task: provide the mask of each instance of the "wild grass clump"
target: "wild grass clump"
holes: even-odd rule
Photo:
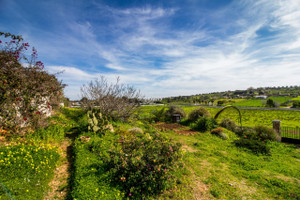
[[[144,132],[141,128],[135,127],[128,130],[128,132],[132,134],[143,134]]]
[[[260,125],[258,125],[253,128],[243,128],[242,130],[240,127],[236,133],[241,137],[246,137],[253,140],[266,141],[266,140],[273,141],[279,141],[280,138],[279,137],[275,131],[273,129],[266,126]]]
[[[255,133],[254,138],[260,140],[264,141],[265,140],[275,141],[279,141],[279,137],[275,131],[273,129],[266,126],[260,125],[256,126],[254,128]]]
[[[232,120],[227,118],[225,118],[220,122],[220,126],[225,128],[233,132],[236,132],[238,127],[236,123],[234,123],[236,122]]]
[[[226,140],[228,139],[228,135],[224,133],[224,130],[220,127],[218,128],[216,128],[211,131],[211,134],[221,138],[221,139]]]
[[[211,117],[210,113],[205,108],[201,107],[196,109],[195,109],[191,111],[188,117],[189,121],[192,122],[193,122],[197,121],[200,117]]]
[[[196,121],[197,122],[191,124],[190,126],[192,130],[203,132],[209,131],[215,128],[217,128],[217,126],[218,126],[216,121],[212,118],[206,117],[202,117],[200,118]]]
[[[270,148],[266,145],[264,141],[259,141],[251,139],[244,138],[240,138],[242,139],[236,140],[234,142],[235,146],[248,149],[249,150],[253,153],[256,154],[261,154],[270,155]]]

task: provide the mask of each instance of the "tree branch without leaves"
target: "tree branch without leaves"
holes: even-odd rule
[[[81,93],[83,98],[82,105],[85,109],[91,109],[95,107],[99,107],[104,115],[113,119],[127,120],[133,113],[135,109],[139,106],[142,99],[140,91],[136,90],[133,86],[120,83],[120,79],[118,76],[115,83],[110,83],[104,76],[100,76],[100,78],[90,82],[88,85],[84,85],[81,88]]]

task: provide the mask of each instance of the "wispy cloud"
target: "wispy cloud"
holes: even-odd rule
[[[270,1],[266,0],[252,1],[231,1],[215,8],[201,7],[198,1],[177,2],[161,4],[141,4],[126,6],[114,6],[101,3],[75,4],[69,5],[58,3],[58,8],[49,14],[51,24],[52,30],[42,28],[39,24],[31,23],[28,17],[21,21],[27,25],[24,37],[32,42],[39,49],[41,59],[48,65],[47,69],[52,72],[64,70],[64,74],[58,75],[69,85],[66,93],[69,97],[78,98],[80,85],[105,74],[110,80],[114,80],[119,75],[122,81],[136,86],[148,97],[157,97],[193,94],[224,90],[244,89],[250,86],[299,85],[300,67],[300,2],[292,0],[278,0]],[[18,4],[10,3],[15,8]],[[31,16],[28,11],[24,16]],[[39,3],[41,7],[46,3]],[[48,2],[50,7],[55,6]],[[18,11],[23,12],[19,6]]]

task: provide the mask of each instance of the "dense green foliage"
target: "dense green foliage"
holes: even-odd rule
[[[175,178],[173,174],[178,167],[181,156],[179,149],[180,149],[180,144],[174,143],[169,139],[157,133],[144,134],[139,133],[131,137],[121,137],[119,141],[120,145],[115,147],[114,149],[110,151],[110,157],[107,159],[109,171],[111,173],[112,179],[116,185],[120,186],[127,196],[137,199],[141,199],[158,194],[165,190],[170,188],[174,182]]]
[[[291,107],[296,108],[300,108],[300,101],[295,101],[294,103],[293,101],[293,106]]]
[[[200,117],[196,122],[191,124],[190,127],[194,130],[198,131],[203,132],[209,131],[217,127],[217,123],[216,122],[213,118],[207,117]]]
[[[148,121],[152,121],[153,120],[155,122],[164,121],[166,120],[165,107],[160,108],[162,109],[152,110],[151,115],[152,113],[152,117],[150,117],[149,116]]]
[[[201,117],[208,117],[212,116],[210,114],[205,108],[201,107],[196,109],[195,109],[190,112],[188,116],[188,118],[191,122],[195,122],[196,121]]]
[[[276,107],[275,104],[275,103],[272,99],[268,98],[270,99],[267,99],[266,103],[266,107]]]

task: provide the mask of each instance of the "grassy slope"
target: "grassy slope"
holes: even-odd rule
[[[168,136],[181,143],[186,151],[184,157],[186,168],[182,175],[181,183],[178,188],[161,196],[161,199],[209,199],[214,197],[221,199],[295,199],[300,198],[300,171],[298,166],[300,159],[300,150],[295,150],[295,147],[279,143],[272,142],[267,145],[271,147],[272,152],[272,156],[258,156],[234,147],[232,141],[237,138],[233,133],[229,133],[230,139],[225,141],[207,133],[200,133],[195,136],[186,136],[180,135],[170,132],[163,132]]]

